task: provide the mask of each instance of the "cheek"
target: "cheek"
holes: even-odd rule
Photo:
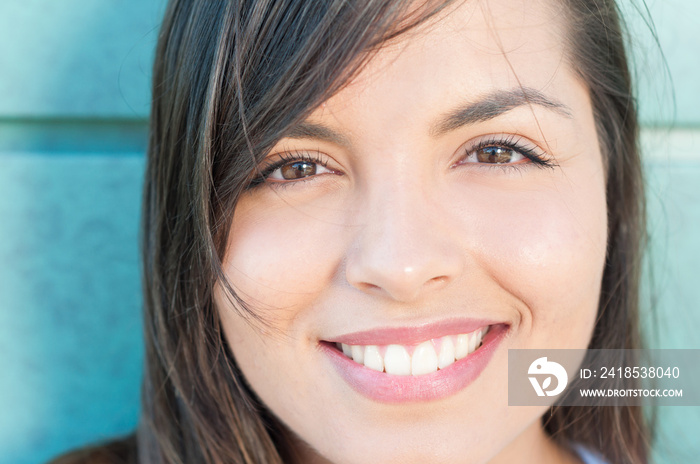
[[[465,217],[473,217],[471,246],[479,267],[489,274],[498,285],[514,296],[521,316],[522,329],[532,330],[530,342],[537,343],[537,335],[547,333],[549,347],[553,347],[557,336],[548,329],[573,327],[582,338],[576,342],[586,344],[591,332],[598,307],[598,299],[606,253],[607,231],[607,218],[604,182],[602,173],[577,170],[552,177],[542,186],[516,193],[500,191],[481,192],[466,209]],[[570,334],[574,330],[563,330],[561,343],[567,343],[564,334]],[[463,223],[463,228],[468,231],[469,223]]]
[[[310,304],[333,279],[338,265],[338,257],[342,253],[338,238],[344,228],[342,214],[338,214],[339,208],[318,204],[312,204],[295,207],[274,207],[267,209],[258,205],[253,209],[244,202],[238,207],[230,235],[225,266],[225,271],[233,287],[254,309],[275,311],[275,319],[284,318],[285,313],[292,317],[297,309],[303,308]]]

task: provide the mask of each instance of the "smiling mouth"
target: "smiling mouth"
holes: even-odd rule
[[[485,326],[468,333],[449,335],[424,341],[414,345],[391,344],[387,345],[351,345],[343,343],[334,343],[335,348],[340,351],[348,358],[359,364],[376,371],[394,375],[409,376],[419,376],[433,373],[445,368],[477,351],[482,344],[483,337],[487,334],[491,326]]]

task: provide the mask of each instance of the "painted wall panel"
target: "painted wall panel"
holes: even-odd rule
[[[0,159],[0,335],[0,464],[32,464],[42,462],[59,451],[130,430],[135,424],[139,407],[139,384],[142,364],[141,305],[137,249],[137,229],[143,157],[136,154],[105,156],[82,153],[57,156],[51,153],[2,153]]]
[[[648,13],[645,9],[644,3],[638,0],[622,0],[620,4],[626,12],[633,38],[632,55],[635,59],[636,76],[642,120],[648,125],[660,126],[673,124],[681,127],[696,126],[700,125],[700,38],[697,32],[700,27],[700,3],[692,0],[647,0]],[[651,32],[653,27],[658,37],[658,44]]]
[[[650,157],[646,164],[648,181],[650,248],[646,274],[642,282],[643,304],[646,312],[651,306],[655,312],[651,315],[647,313],[643,324],[653,347],[685,349],[691,348],[700,349],[700,342],[696,328],[700,326],[700,289],[697,284],[700,257],[700,194],[700,130],[692,133],[680,130],[681,134],[652,134],[646,137],[648,147],[656,145],[655,157]],[[656,464],[695,463],[700,452],[697,436],[700,425],[700,407],[667,407],[658,409],[658,428],[654,451]],[[686,153],[685,157],[666,157],[658,143],[672,153]],[[695,144],[688,146],[688,140],[696,140]],[[680,151],[676,147],[687,148]]]
[[[164,4],[163,0],[2,0],[0,6],[0,118],[111,117],[145,118],[148,114],[150,97],[149,89],[153,51]]]

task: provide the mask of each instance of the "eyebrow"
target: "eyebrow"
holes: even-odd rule
[[[472,102],[467,103],[449,112],[433,125],[430,133],[434,136],[438,136],[464,126],[487,121],[493,119],[521,106],[537,105],[553,111],[569,119],[573,117],[571,109],[567,106],[535,89],[527,87],[521,87],[511,90],[498,90],[487,94]]]
[[[350,140],[344,135],[324,125],[307,122],[302,122],[292,126],[284,136],[289,138],[298,139],[315,139],[344,146],[350,146]]]
[[[494,119],[518,107],[525,106],[537,105],[553,111],[567,118],[572,118],[572,112],[569,107],[535,89],[527,87],[520,87],[512,90],[498,90],[482,96],[476,100],[465,104],[447,113],[431,126],[430,134],[436,137],[465,126]],[[292,126],[284,136],[295,139],[314,139],[345,146],[351,145],[350,140],[344,135],[324,125],[310,122],[301,122]]]

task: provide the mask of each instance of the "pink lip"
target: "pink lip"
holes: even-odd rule
[[[322,342],[320,346],[344,380],[357,392],[370,399],[385,403],[422,402],[435,400],[449,396],[465,388],[478,377],[487,365],[500,342],[507,332],[508,326],[504,324],[476,324],[471,330],[455,332],[434,331],[433,326],[423,328],[420,336],[408,336],[408,329],[391,329],[391,337],[383,331],[364,332],[341,337],[332,341],[353,344],[386,344],[382,341],[391,340],[391,343],[409,344],[449,334],[469,332],[488,325],[492,327],[483,339],[481,347],[466,357],[445,368],[430,374],[418,376],[398,376],[376,371],[359,364],[347,357],[335,347],[334,343]],[[368,335],[374,332],[382,337],[372,337],[370,343],[366,343]]]

